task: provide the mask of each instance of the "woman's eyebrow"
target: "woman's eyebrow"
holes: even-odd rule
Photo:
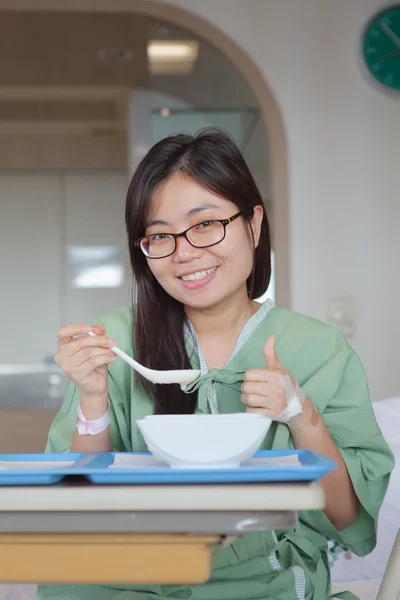
[[[212,204],[204,204],[192,208],[186,215],[187,217],[195,215],[204,210],[215,209],[221,208],[216,205]]]
[[[151,220],[148,224],[147,222],[146,229],[153,226],[161,226],[165,225],[166,226],[171,225],[166,221],[161,220],[157,219],[154,219],[156,220]]]
[[[213,204],[205,204],[193,207],[186,215],[188,217],[198,214],[205,210],[215,209],[222,208],[218,206]],[[154,219],[149,222],[145,227],[148,228],[154,226],[171,226],[171,224],[167,221],[159,219]]]

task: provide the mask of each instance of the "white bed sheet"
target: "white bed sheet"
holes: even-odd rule
[[[357,596],[362,600],[376,600],[377,593],[378,593],[381,581],[380,579],[368,579],[368,580],[337,583],[333,584],[332,587],[333,598],[335,598],[334,594],[343,591],[350,591]]]

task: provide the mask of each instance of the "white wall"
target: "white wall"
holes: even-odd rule
[[[194,12],[207,19],[238,43],[260,67],[280,105],[287,131],[289,156],[292,308],[325,321],[327,300],[333,296],[349,296],[354,298],[356,310],[355,334],[352,343],[360,355],[369,376],[372,398],[379,398],[400,393],[398,340],[400,336],[398,311],[400,292],[398,261],[400,254],[399,226],[400,222],[400,170],[398,164],[400,153],[400,100],[381,93],[367,82],[360,68],[358,53],[362,28],[371,15],[389,3],[384,0],[248,0],[167,0],[172,4]]]
[[[0,364],[39,364],[55,355],[57,345],[57,331],[60,326],[70,323],[89,323],[106,312],[131,303],[131,276],[124,220],[124,212],[127,181],[126,171],[110,169],[98,170],[35,172],[0,172],[0,252],[1,294],[0,329],[3,342],[0,346]],[[71,246],[111,246],[120,248],[125,270],[123,285],[113,288],[77,289],[71,285],[66,249]]]
[[[59,325],[62,288],[62,265],[63,249],[60,243],[60,234],[62,214],[60,203],[53,200],[61,197],[60,179],[54,174],[32,174],[28,173],[0,174],[0,307],[0,327],[2,343],[0,345],[0,363],[18,363],[41,362],[50,354],[54,353],[57,329]]]
[[[63,323],[90,323],[105,313],[118,307],[131,305],[131,271],[125,225],[125,204],[128,179],[125,170],[104,170],[66,172],[62,178],[64,189],[64,216],[62,242],[66,247],[77,246],[97,247],[102,246],[119,248],[121,253],[121,261],[124,271],[123,284],[117,287],[85,288],[74,288],[65,273],[65,291],[62,312]]]

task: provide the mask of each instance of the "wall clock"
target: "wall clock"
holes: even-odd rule
[[[368,70],[375,80],[385,87],[393,90],[400,91],[400,5],[393,5],[381,11],[373,17],[367,25],[364,32],[362,47],[363,57]]]

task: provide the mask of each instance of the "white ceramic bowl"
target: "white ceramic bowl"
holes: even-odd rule
[[[157,459],[167,463],[174,468],[237,468],[243,461],[252,457],[259,447],[268,431],[272,420],[261,415],[242,413],[235,414],[205,415],[158,415],[146,417],[136,422],[150,451]]]

